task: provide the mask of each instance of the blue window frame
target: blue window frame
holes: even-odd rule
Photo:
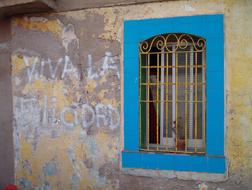
[[[191,16],[170,18],[158,19],[136,20],[125,21],[124,26],[124,149],[122,153],[122,168],[138,168],[164,170],[171,170],[216,173],[225,173],[226,169],[224,150],[224,43],[223,20],[223,15],[209,15]],[[206,149],[206,154],[202,155],[174,154],[166,153],[145,152],[139,150],[139,103],[139,43],[156,35],[164,33],[185,33],[200,36],[206,40],[206,45],[207,49],[206,54],[206,84]]]

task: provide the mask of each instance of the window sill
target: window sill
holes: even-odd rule
[[[161,170],[168,170],[184,172],[194,172],[207,173],[220,174],[225,175],[226,167],[225,158],[224,156],[196,155],[177,154],[161,153],[144,152],[134,151],[122,151],[122,168],[124,169],[129,168],[138,169]]]
[[[227,175],[225,174],[212,174],[208,173],[190,172],[186,172],[170,170],[154,170],[138,169],[126,168],[122,168],[121,172],[125,175],[136,176],[144,177],[148,177],[163,178],[170,179],[189,180],[201,181],[212,182],[222,182],[227,180]]]

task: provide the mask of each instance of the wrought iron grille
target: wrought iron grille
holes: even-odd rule
[[[200,37],[192,35],[180,33],[172,33],[156,36],[140,43],[139,49],[140,73],[139,87],[140,133],[140,150],[147,151],[159,151],[163,152],[203,154],[205,151],[206,137],[205,139],[206,124],[206,41]]]

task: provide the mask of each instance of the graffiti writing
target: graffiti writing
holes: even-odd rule
[[[77,69],[73,64],[69,56],[66,55],[65,57],[61,58],[55,63],[53,63],[51,59],[41,59],[38,57],[32,57],[23,56],[23,60],[26,67],[27,76],[28,78],[28,82],[30,83],[41,78],[43,76],[45,76],[45,67],[48,66],[49,68],[50,75],[51,79],[55,79],[57,75],[56,76],[57,72],[61,73],[60,74],[60,78],[63,79],[67,76],[73,75],[76,79],[79,79],[79,74]],[[59,72],[59,69],[61,65],[61,71]]]
[[[43,106],[40,106],[39,101],[34,98],[27,98],[17,97],[15,98],[16,104],[15,108],[16,120],[22,127],[31,126],[38,126],[42,123],[44,127],[50,126],[54,127],[56,125],[61,124],[68,128],[72,128],[77,125],[81,125],[83,129],[89,128],[94,125],[99,128],[103,126],[108,127],[113,130],[119,126],[120,121],[120,117],[118,109],[110,105],[106,105],[99,103],[95,106],[92,106],[86,103],[79,104],[75,103],[72,107],[68,106],[65,107],[57,113],[57,110],[55,105],[57,100],[55,96],[49,100],[47,96],[44,96],[44,101]],[[66,115],[70,115],[72,119],[66,119]],[[50,104],[50,109],[48,105],[48,104]]]
[[[24,55],[23,58],[23,63],[25,64],[27,77],[29,83],[32,83],[34,80],[38,80],[44,76],[46,76],[45,71],[47,68],[49,71],[49,78],[53,80],[57,78],[64,79],[68,76],[74,76],[78,81],[80,78],[80,72],[73,63],[69,56],[67,55],[59,59],[54,63],[50,58],[44,59],[37,56],[31,57]],[[120,76],[118,65],[119,57],[117,56],[113,56],[111,52],[105,52],[105,56],[96,62],[94,62],[91,54],[88,55],[87,60],[87,75],[88,79],[98,79],[106,74],[107,72],[111,71],[115,72],[119,80]]]

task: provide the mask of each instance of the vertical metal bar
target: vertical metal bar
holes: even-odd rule
[[[162,146],[163,142],[162,143],[163,136],[164,120],[165,119],[164,116],[164,80],[165,82],[164,78],[165,76],[164,69],[165,71],[164,64],[164,47],[161,52],[161,89],[160,96],[161,94],[160,105],[161,103],[160,108],[160,143]]]
[[[197,152],[197,143],[196,143],[198,139],[197,137],[198,137],[197,133],[198,131],[197,127],[198,129],[198,73],[197,75],[198,67],[197,69],[198,65],[198,59],[197,52],[195,52],[195,117],[194,115],[195,121],[195,128],[194,133],[195,131],[194,138],[194,151]]]
[[[142,146],[141,142],[142,143],[141,135],[142,133],[141,134],[142,129],[140,128],[142,128],[142,124],[141,121],[142,117],[141,104],[142,104],[141,99],[141,88],[142,88],[141,84],[142,86],[141,81],[142,83],[141,79],[141,75],[142,65],[141,53],[139,53],[139,59],[140,63],[139,70],[139,88],[140,86],[139,93],[139,100],[140,98],[139,105],[139,111],[140,115],[139,126],[139,132],[140,130],[139,137],[140,142],[139,140],[140,148],[139,146],[140,150]]]
[[[193,62],[193,46],[190,46],[190,77],[189,81],[190,85],[189,94],[189,118],[188,122],[189,128],[189,146],[191,146],[191,145],[190,141],[191,142],[193,138],[193,110],[194,112],[193,105],[193,83],[194,79],[193,74],[193,67],[194,63]]]
[[[175,71],[176,71],[175,65],[176,67],[175,60],[175,46],[172,46],[172,140],[175,145],[175,131],[174,133],[175,128],[176,116],[175,114],[176,110],[176,84],[175,86],[176,80],[176,75]]]
[[[147,90],[147,102],[148,100],[147,105],[147,148],[149,151],[149,146],[150,142],[149,144],[150,132],[149,133],[150,126],[149,126],[150,124],[150,118],[149,114],[150,112],[150,108],[149,110],[150,104],[149,106],[150,102],[149,103],[150,99],[150,54],[148,54],[147,61],[148,74],[147,75],[148,79]]]
[[[160,69],[159,64],[159,54],[157,54],[157,73],[156,88],[156,92],[157,96],[156,94],[157,99],[156,106],[156,115],[157,113],[156,122],[156,134],[157,146],[157,150],[159,150],[158,139],[159,141],[158,135],[159,137],[159,67]]]
[[[168,115],[168,103],[169,105],[168,101],[169,95],[168,97],[169,90],[168,92],[169,88],[168,90],[169,86],[168,87],[169,80],[168,79],[169,75],[168,74],[169,70],[168,65],[169,67],[169,55],[167,51],[166,56],[166,150],[168,150],[168,134],[169,136],[168,131],[169,126],[168,128],[169,121],[168,118],[169,120]]]
[[[206,128],[205,130],[206,126],[206,107],[205,109],[206,103],[206,98],[205,94],[206,86],[206,66],[205,51],[203,51],[202,54],[202,86],[203,84],[202,89],[202,118],[203,116],[202,121],[202,138],[203,144],[202,142],[203,146],[202,147],[205,152],[206,144],[205,134]]]
[[[178,53],[175,53],[176,58],[175,62],[176,60],[176,102],[175,100],[176,104],[176,109],[175,107],[176,111],[176,117],[175,115],[176,119],[175,121],[176,133],[176,152],[178,148]]]
[[[185,150],[187,153],[188,149],[188,115],[187,111],[188,113],[188,107],[187,109],[188,105],[188,77],[187,73],[188,69],[188,54],[186,51],[185,56],[185,60],[186,58],[185,63]]]

